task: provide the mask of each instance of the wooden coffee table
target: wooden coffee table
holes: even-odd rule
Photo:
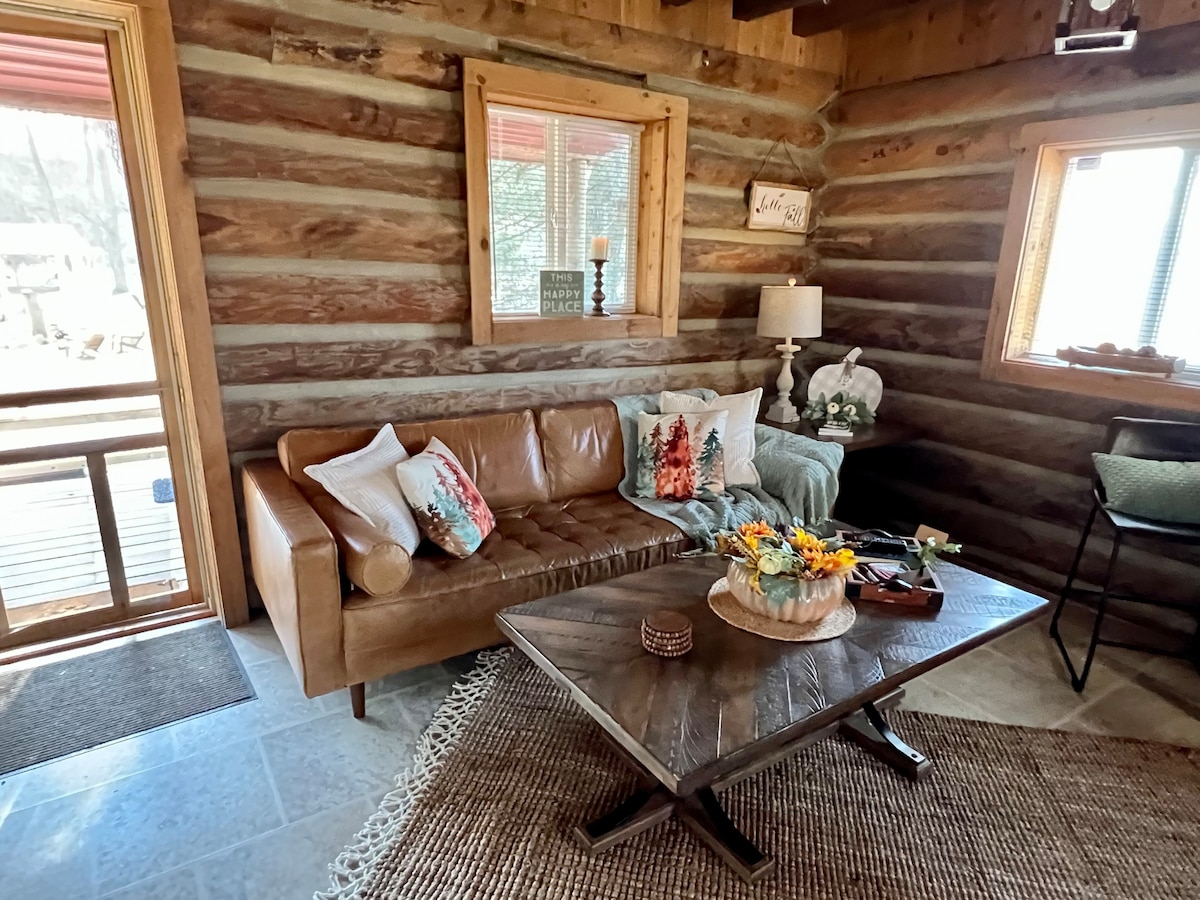
[[[707,591],[727,565],[711,556],[676,562],[510,608],[496,615],[500,629],[599,724],[642,779],[642,787],[609,814],[576,830],[577,839],[592,854],[599,853],[676,814],[749,883],[767,875],[774,866],[730,821],[715,795],[722,789],[839,730],[913,780],[926,775],[932,763],[890,730],[882,712],[900,700],[900,685],[1038,616],[1048,604],[1043,599],[955,565],[938,563],[946,594],[942,610],[932,613],[859,602],[857,622],[843,637],[816,643],[786,643],[755,636],[728,625],[707,608]],[[666,660],[643,651],[639,624],[645,615],[659,609],[677,609],[692,619],[694,648],[683,658]]]

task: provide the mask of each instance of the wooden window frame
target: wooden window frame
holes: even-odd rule
[[[108,47],[119,133],[137,242],[149,326],[160,387],[159,396],[174,481],[185,557],[195,562],[195,573],[189,572],[189,590],[230,628],[249,620],[246,590],[193,190],[183,166],[188,154],[182,96],[168,0],[0,0],[0,29],[106,42]],[[128,388],[83,389],[82,394],[121,394]]]
[[[627,338],[672,337],[677,335],[684,197],[688,103],[685,98],[629,87],[475,59],[464,59],[464,102],[472,340],[476,345]],[[552,318],[493,315],[490,231],[490,208],[487,107],[489,103],[643,124],[641,139],[635,312],[606,317]]]
[[[1186,411],[1200,411],[1200,376],[1190,372],[1170,377],[1074,367],[1056,359],[1028,356],[1027,351],[1040,298],[1040,285],[1054,224],[1053,218],[1066,169],[1065,158],[1076,153],[1120,148],[1186,144],[1200,140],[1200,104],[1195,104],[1029,124],[1022,128],[1016,143],[1020,154],[1011,192],[981,368],[984,379]]]

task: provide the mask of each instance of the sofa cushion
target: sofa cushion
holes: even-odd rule
[[[493,511],[549,501],[549,490],[541,447],[531,410],[517,412],[395,425],[396,436],[412,456],[422,451],[430,438],[437,435],[452,451]],[[303,472],[304,467],[365,447],[378,430],[369,428],[342,429],[296,429],[283,434],[277,446],[281,464],[302,491],[311,497],[324,490]]]
[[[610,401],[598,401],[540,410],[538,414],[538,426],[541,433],[549,486],[549,500],[561,500],[616,490],[624,475],[624,459],[622,438],[616,406]]]
[[[661,545],[690,546],[688,539],[675,525],[644,512],[613,492],[559,502],[550,502],[498,513],[496,527],[473,556],[460,560],[422,548],[413,559],[412,577],[398,593],[385,597],[370,597],[359,591],[347,597],[344,605],[348,609],[408,598],[437,598],[443,602],[451,602],[457,591],[491,584],[501,595],[509,590],[507,582],[550,570],[583,566]]]
[[[674,525],[639,510],[614,492],[498,515],[498,527],[475,555],[463,561],[417,553],[412,578],[397,595],[373,598],[357,590],[344,603],[344,642],[348,682],[369,681],[395,672],[500,643],[502,639],[492,616],[506,607],[663,564],[693,545]]]

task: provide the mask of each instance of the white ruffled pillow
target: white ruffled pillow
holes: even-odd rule
[[[709,402],[688,394],[666,391],[660,393],[660,413],[693,413],[720,410],[727,410],[729,414],[726,422],[724,438],[725,468],[725,485],[761,485],[761,479],[753,461],[756,450],[754,431],[758,417],[763,393],[762,387],[744,393],[720,396]]]
[[[409,459],[409,455],[398,439],[392,424],[384,425],[366,447],[322,463],[306,466],[304,472],[320,484],[347,509],[365,519],[411,554],[415,551],[420,541],[420,533],[411,510],[402,493],[396,474],[396,464]]]

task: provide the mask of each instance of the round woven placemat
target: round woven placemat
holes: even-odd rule
[[[841,606],[823,619],[811,623],[799,624],[770,619],[752,612],[740,604],[729,590],[728,580],[723,576],[709,589],[708,602],[713,612],[730,625],[745,631],[776,640],[796,642],[810,642],[831,639],[846,633],[856,621],[856,611],[851,603],[844,599]]]

